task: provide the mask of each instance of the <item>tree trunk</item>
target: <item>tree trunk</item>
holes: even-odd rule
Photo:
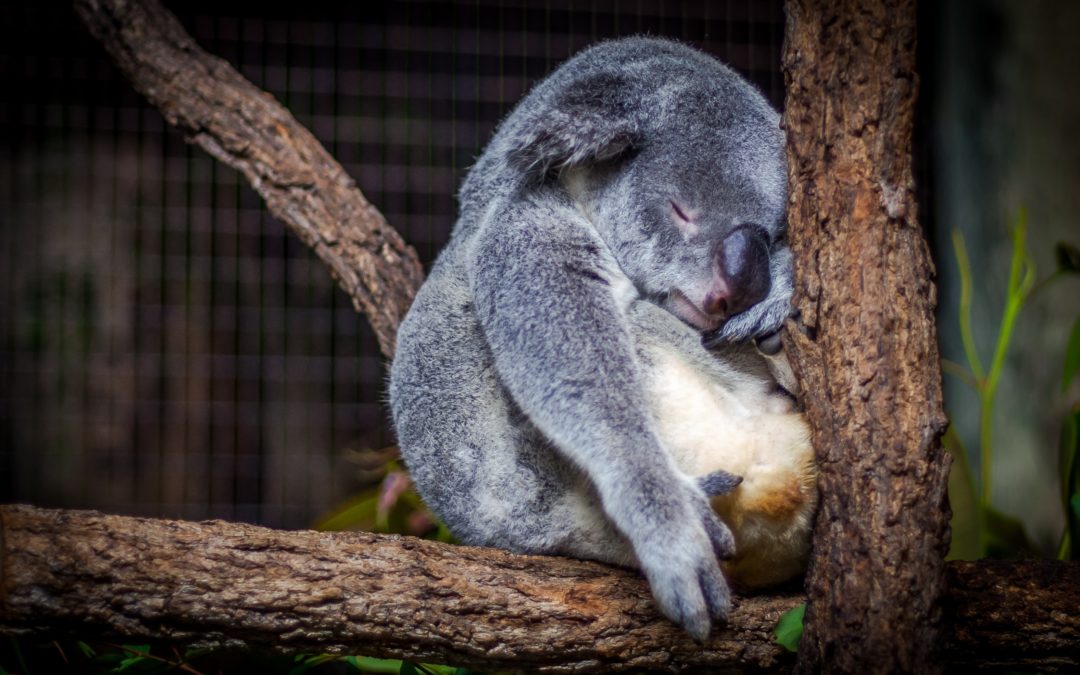
[[[200,49],[175,18],[156,0],[75,0],[75,9],[94,36],[101,42],[136,89],[161,111],[167,121],[220,161],[242,172],[276,217],[283,221],[325,262],[341,288],[352,298],[355,308],[368,317],[385,357],[393,358],[397,329],[422,281],[423,272],[415,252],[370,204],[341,166],[284,107],[240,75],[230,64]]]
[[[413,538],[363,533],[282,532],[243,524],[159,520],[0,505],[0,633],[148,641],[209,646],[266,647],[289,652],[355,654],[432,661],[487,670],[524,669],[552,672],[680,671],[729,668],[748,672],[790,670],[794,658],[772,641],[777,617],[802,599],[793,595],[738,597],[731,621],[700,646],[656,612],[646,583],[636,572],[565,558],[514,555],[500,550],[448,545]],[[949,622],[943,655],[946,664],[1068,671],[1080,667],[1080,566],[1048,562],[951,564],[945,607]]]
[[[820,468],[820,508],[814,528],[815,546],[807,579],[808,608],[798,672],[935,672],[941,612],[937,602],[944,588],[944,556],[948,548],[947,459],[938,440],[945,427],[933,312],[935,303],[932,262],[917,219],[911,170],[911,137],[917,81],[915,66],[915,8],[913,0],[789,0],[784,59],[790,184],[790,239],[795,256],[797,320],[790,324],[784,340],[805,394],[805,407]]]

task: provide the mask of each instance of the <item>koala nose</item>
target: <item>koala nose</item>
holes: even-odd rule
[[[763,229],[754,225],[741,225],[728,234],[719,246],[716,254],[717,268],[720,277],[706,296],[703,308],[709,315],[729,317],[742,312],[765,298],[771,285],[769,274],[769,258],[767,237]]]

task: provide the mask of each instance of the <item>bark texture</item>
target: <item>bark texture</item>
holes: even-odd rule
[[[288,225],[329,267],[336,281],[351,297],[356,308],[368,317],[384,355],[392,359],[397,328],[422,281],[423,271],[415,253],[354,184],[341,166],[293,116],[270,96],[245,79],[226,62],[200,49],[171,13],[156,0],[75,0],[76,10],[93,35],[100,40],[133,86],[161,111],[167,121],[220,161],[240,171],[265,201],[271,213]]]
[[[938,600],[944,588],[944,556],[948,547],[947,459],[938,440],[945,427],[934,319],[935,293],[932,262],[917,217],[911,169],[911,139],[916,91],[914,0],[788,0],[784,60],[790,185],[790,239],[795,256],[797,320],[790,325],[784,341],[801,384],[820,468],[820,508],[814,531],[815,548],[807,580],[807,626],[799,656],[799,672],[934,672],[941,617]]]
[[[728,628],[718,632],[704,645],[698,645],[655,611],[646,582],[633,572],[565,558],[514,555],[500,550],[453,546],[406,537],[360,533],[285,532],[217,521],[200,523],[108,516],[91,512],[46,510],[21,506],[2,506],[0,632],[72,632],[84,639],[105,635],[218,645],[265,646],[307,653],[345,653],[404,658],[496,670],[520,667],[558,672],[670,670],[733,666],[756,670],[790,665],[794,659],[770,640],[779,615],[799,602],[797,597],[765,597],[741,601]]]
[[[516,555],[493,549],[453,546],[405,537],[355,533],[284,532],[218,521],[199,523],[102,515],[94,512],[48,510],[25,506],[0,506],[0,633],[57,635],[225,646],[257,646],[307,653],[346,653],[425,660],[486,669],[524,668],[550,672],[681,671],[736,668],[745,672],[789,671],[795,659],[771,641],[777,618],[803,599],[795,594],[738,598],[731,621],[700,646],[655,612],[646,583],[635,572],[564,558]],[[1080,667],[1080,565],[1046,562],[1018,564],[952,563],[944,606],[948,621],[943,657],[948,664],[1070,671]]]

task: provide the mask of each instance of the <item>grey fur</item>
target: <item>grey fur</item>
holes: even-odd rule
[[[404,458],[423,497],[463,542],[533,553],[564,554],[641,568],[662,611],[700,640],[730,609],[730,594],[716,559],[733,553],[732,533],[714,514],[699,483],[676,469],[654,427],[646,394],[651,349],[675,349],[713,374],[720,386],[769,386],[760,368],[744,368],[737,355],[719,361],[702,349],[700,332],[673,318],[672,288],[696,298],[714,283],[716,247],[737,226],[751,222],[768,239],[770,290],[764,300],[713,328],[720,339],[733,342],[774,332],[789,312],[790,256],[784,240],[786,181],[779,117],[756,90],[716,60],[684,45],[659,39],[633,38],[603,43],[579,53],[533,89],[502,124],[460,189],[461,214],[450,239],[400,328],[389,397]],[[672,201],[694,211],[693,225],[674,220]],[[725,489],[719,477],[710,487]]]

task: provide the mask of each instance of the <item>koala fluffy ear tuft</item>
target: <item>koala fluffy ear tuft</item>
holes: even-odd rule
[[[552,174],[569,167],[610,161],[636,146],[640,141],[641,133],[630,94],[631,89],[624,77],[608,72],[600,72],[581,78],[567,87],[546,104],[531,112],[518,128],[518,133],[514,134],[508,156],[510,163],[539,183]]]

